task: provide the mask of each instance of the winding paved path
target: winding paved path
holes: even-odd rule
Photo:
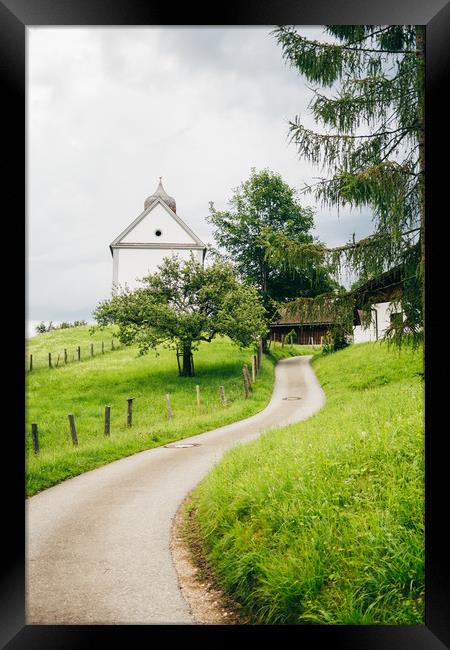
[[[177,575],[170,552],[170,539],[172,520],[183,499],[222,456],[224,451],[236,444],[254,439],[263,431],[307,418],[324,404],[324,394],[309,363],[310,356],[287,358],[277,364],[274,390],[269,406],[254,416],[209,432],[133,455],[71,479],[37,494],[26,501],[26,624],[190,624],[193,619],[179,589]],[[199,446],[178,447],[174,445],[195,443]],[[284,397],[301,397],[301,400],[285,400]]]

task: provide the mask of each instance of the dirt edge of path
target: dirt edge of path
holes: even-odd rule
[[[240,625],[249,623],[237,604],[231,601],[229,597],[225,595],[218,585],[211,567],[204,556],[200,540],[196,526],[191,495],[189,494],[183,501],[176,514],[172,523],[170,547],[182,595],[188,605],[195,624],[210,625]]]

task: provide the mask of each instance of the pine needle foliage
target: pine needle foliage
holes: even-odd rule
[[[320,167],[323,174],[315,184],[305,186],[303,191],[312,193],[322,206],[370,207],[373,214],[373,236],[332,249],[312,244],[301,245],[281,236],[267,238],[267,256],[292,269],[306,267],[312,260],[325,259],[337,278],[344,267],[357,273],[362,280],[368,280],[397,265],[401,264],[405,281],[402,308],[408,317],[391,328],[387,335],[399,344],[409,332],[414,340],[422,330],[424,302],[425,235],[424,160],[424,100],[425,28],[417,25],[329,25],[324,30],[331,40],[326,42],[311,40],[301,35],[293,26],[279,26],[273,33],[286,61],[315,86],[309,107],[318,127],[317,131],[306,128],[299,115],[289,122],[290,141],[296,145],[300,157]]]

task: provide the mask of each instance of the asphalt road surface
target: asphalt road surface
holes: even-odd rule
[[[309,356],[287,358],[277,364],[274,391],[269,405],[255,416],[163,447],[154,448],[114,462],[66,481],[26,500],[26,624],[194,624],[187,604],[182,597],[170,550],[171,527],[175,513],[185,497],[230,447],[257,438],[263,431],[307,418],[321,408],[325,400],[324,394],[309,363]]]

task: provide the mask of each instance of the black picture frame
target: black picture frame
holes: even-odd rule
[[[446,513],[442,501],[445,494],[447,462],[444,452],[447,425],[445,376],[440,376],[446,342],[441,300],[446,239],[442,234],[448,218],[448,163],[439,161],[439,152],[448,153],[445,143],[447,106],[443,100],[448,83],[450,39],[450,5],[443,0],[383,0],[376,3],[366,0],[345,0],[305,2],[288,0],[249,0],[240,4],[235,0],[216,6],[217,14],[201,4],[167,5],[134,0],[0,0],[0,71],[3,93],[2,174],[3,246],[14,255],[5,273],[4,302],[17,325],[9,330],[7,348],[12,357],[5,369],[14,368],[13,386],[4,393],[12,423],[2,432],[4,526],[2,560],[0,642],[9,649],[40,648],[91,648],[107,642],[134,647],[141,644],[208,639],[213,636],[231,643],[237,636],[249,643],[262,633],[266,641],[285,640],[286,633],[301,648],[323,647],[372,650],[439,650],[450,647],[448,551],[450,547]],[[26,286],[20,241],[26,240],[23,215],[26,210],[25,161],[25,30],[30,25],[266,25],[363,24],[426,24],[426,292],[425,417],[426,439],[426,617],[424,626],[76,626],[25,626],[24,597],[25,572],[24,567],[24,453],[22,429],[16,414],[24,412],[24,382],[22,369],[23,339],[17,317],[23,306],[21,287]],[[11,391],[17,398],[10,402]]]

